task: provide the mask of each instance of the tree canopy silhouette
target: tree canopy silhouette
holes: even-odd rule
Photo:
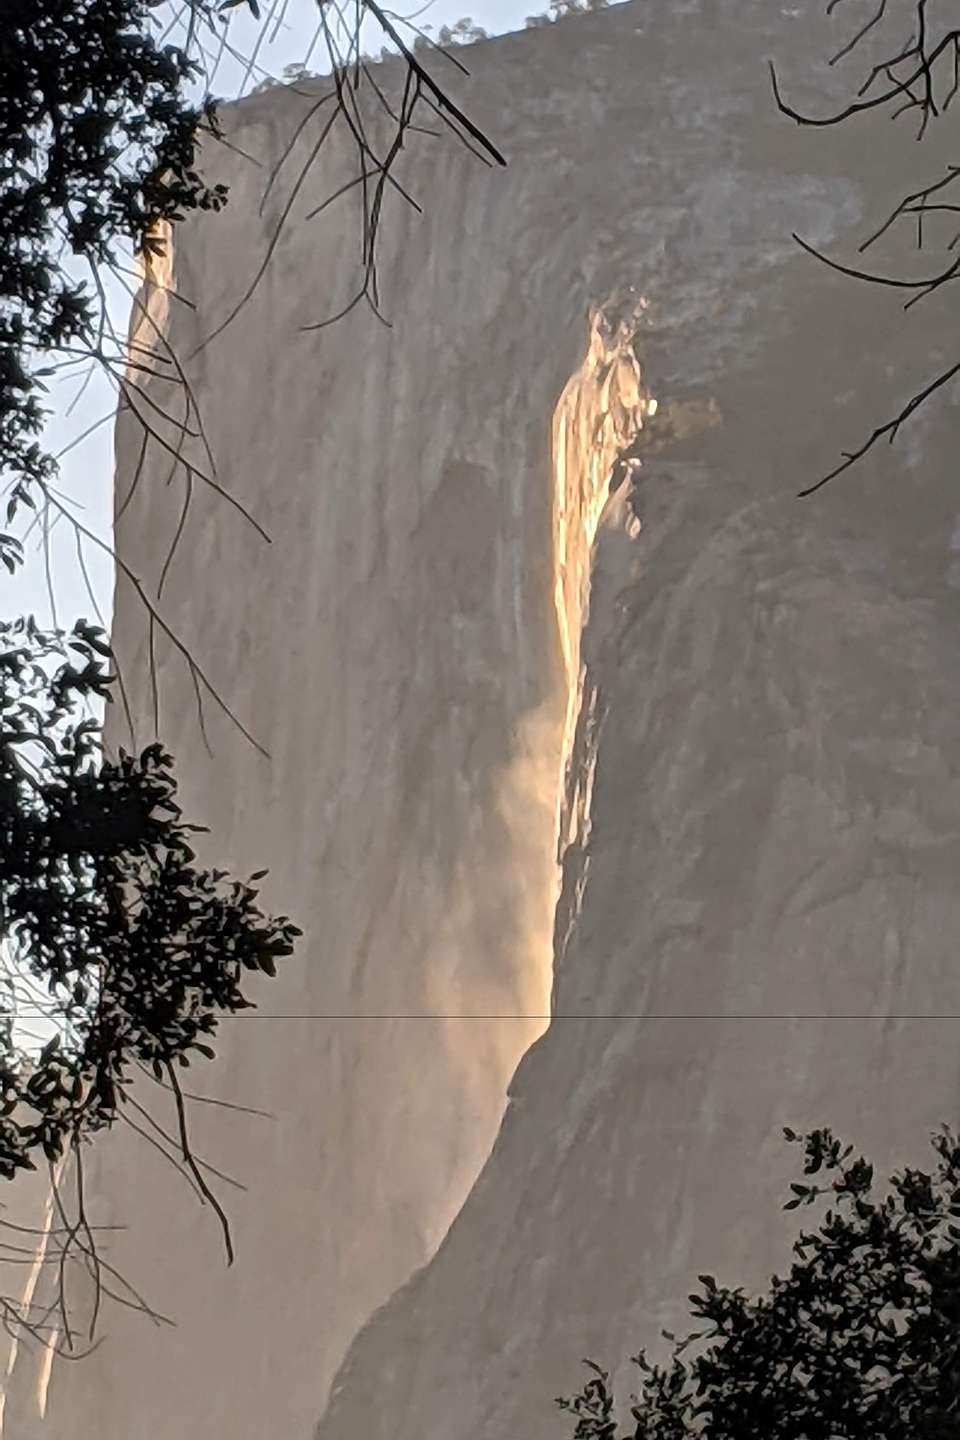
[[[680,1340],[670,1331],[661,1332],[674,1346],[671,1362],[652,1366],[643,1350],[633,1359],[643,1373],[642,1393],[631,1408],[634,1440],[836,1440],[955,1440],[960,1428],[960,1144],[946,1124],[931,1139],[939,1160],[934,1174],[907,1168],[891,1177],[891,1192],[879,1201],[872,1200],[873,1166],[824,1128],[803,1136],[785,1128],[786,1140],[804,1145],[804,1173],[836,1172],[828,1185],[794,1183],[784,1209],[813,1204],[826,1193],[835,1199],[817,1233],[801,1233],[793,1248],[798,1258],[786,1277],[773,1276],[769,1293],[750,1301],[740,1288],[725,1288],[707,1273],[698,1277],[704,1289],[689,1296],[692,1317],[707,1324]],[[558,1398],[557,1405],[577,1417],[574,1440],[627,1440],[615,1421],[608,1372],[587,1360],[594,1376],[574,1400]],[[707,1342],[689,1363],[679,1357],[700,1341]]]
[[[123,356],[108,354],[101,271],[118,260],[118,242],[129,241],[138,249],[157,244],[151,235],[161,220],[175,220],[193,208],[219,208],[226,196],[224,186],[207,187],[193,168],[199,135],[204,129],[216,134],[215,108],[211,100],[198,107],[184,99],[184,86],[198,74],[198,62],[179,46],[159,46],[149,28],[150,7],[142,0],[8,0],[0,29],[0,474],[12,479],[5,518],[8,526],[21,503],[33,509],[45,495],[58,466],[39,443],[45,415],[41,399],[56,356],[64,364],[89,355],[107,365],[119,364]],[[12,535],[0,534],[0,557],[12,573],[23,549]],[[75,278],[64,263],[69,254],[89,269],[89,280]]]
[[[286,916],[268,918],[257,908],[255,883],[266,871],[228,885],[226,872],[199,868],[189,837],[204,828],[182,821],[171,758],[157,742],[135,757],[122,751],[116,765],[101,758],[98,723],[82,710],[89,696],[110,697],[104,633],[80,620],[69,634],[40,631],[31,619],[0,624],[0,933],[47,1000],[43,1011],[58,1028],[37,1059],[17,1050],[13,1035],[14,1005],[0,1013],[0,1178],[11,1179],[41,1156],[52,1166],[68,1153],[77,1173],[77,1209],[60,1252],[62,1282],[72,1260],[97,1277],[101,1267],[82,1203],[83,1150],[97,1133],[122,1120],[137,1127],[146,1113],[128,1087],[142,1073],[168,1093],[174,1114],[173,1137],[157,1127],[167,1157],[184,1169],[202,1199],[212,1205],[222,1226],[229,1261],[234,1257],[227,1219],[191,1149],[180,1072],[198,1055],[212,1060],[219,1018],[252,1007],[242,990],[244,971],[276,975],[276,961],[292,953],[299,930]],[[69,1317],[63,1313],[61,1329],[69,1337]]]

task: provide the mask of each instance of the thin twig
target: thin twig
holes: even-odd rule
[[[180,1141],[184,1159],[204,1196],[208,1200],[218,1217],[224,1237],[228,1266],[232,1266],[235,1259],[229,1222],[225,1213],[207,1184],[191,1152],[186,1122],[186,1116],[183,1096],[172,1063],[168,1060],[164,1067],[174,1093],[176,1104]]]

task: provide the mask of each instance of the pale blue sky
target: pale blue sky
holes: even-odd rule
[[[104,540],[109,540],[113,489],[112,414],[116,397],[107,380],[98,373],[88,380],[81,394],[82,373],[63,376],[52,388],[48,400],[52,413],[45,442],[56,452],[63,451],[60,482],[62,497],[81,522]],[[98,610],[109,627],[112,605],[113,567],[110,556],[93,542],[83,542],[83,559],[93,593],[92,599],[77,557],[77,541],[73,528],[62,519],[53,522],[45,542],[39,523],[26,541],[26,562],[13,579],[2,573],[0,599],[0,619],[32,612],[43,626],[56,622],[67,628],[81,615],[96,624]],[[317,20],[316,0],[260,0],[263,24],[254,20],[245,4],[232,11],[226,39],[236,54],[257,59],[252,75],[245,76],[246,65],[225,49],[214,76],[214,93],[229,99],[247,91],[267,74],[278,78],[287,64],[302,62],[316,36]],[[410,38],[415,33],[398,21],[403,15],[420,27],[432,26],[432,35],[466,15],[492,35],[522,29],[527,14],[546,12],[549,0],[410,0],[410,6],[391,13],[400,32]],[[118,334],[125,334],[130,301],[121,285],[110,287],[112,321]],[[363,49],[376,55],[387,39],[368,18],[363,33]],[[183,7],[165,4],[156,11],[164,30],[170,25],[169,42],[177,40],[176,12]],[[322,40],[313,47],[308,68],[321,73],[327,68]],[[47,586],[44,545],[48,547],[52,585]],[[26,521],[13,531],[23,538]]]

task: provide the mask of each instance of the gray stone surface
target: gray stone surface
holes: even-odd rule
[[[266,900],[306,924],[303,953],[258,994],[267,1010],[304,1013],[540,1013],[552,985],[551,1020],[235,1022],[205,1088],[278,1117],[197,1114],[198,1149],[251,1187],[226,1194],[238,1234],[238,1265],[222,1270],[213,1220],[135,1138],[118,1132],[90,1161],[98,1217],[134,1223],[111,1256],[179,1325],[159,1328],[114,1306],[105,1345],[83,1364],[54,1366],[45,1425],[36,1425],[31,1368],[18,1362],[14,1435],[76,1440],[310,1440],[544,1437],[570,1432],[552,1397],[577,1390],[585,1354],[614,1366],[625,1399],[633,1378],[625,1357],[683,1319],[697,1272],[754,1288],[787,1263],[797,1222],[780,1208],[795,1159],[780,1126],[832,1125],[886,1169],[927,1160],[927,1130],[956,1116],[960,819],[960,613],[954,399],[947,394],[859,469],[805,502],[794,498],[952,353],[953,317],[936,299],[904,316],[898,300],[831,274],[796,249],[791,230],[846,257],[916,176],[946,162],[936,131],[920,152],[908,127],[802,131],[774,112],[765,61],[776,56],[800,100],[814,104],[840,82],[821,67],[837,35],[816,16],[759,0],[636,3],[471,49],[472,80],[450,85],[511,157],[506,172],[486,169],[450,143],[415,137],[399,175],[425,207],[419,218],[393,196],[383,235],[381,287],[391,331],[360,309],[331,330],[297,332],[347,299],[356,274],[356,207],[289,227],[259,288],[233,325],[189,363],[220,476],[274,536],[269,548],[209,494],[200,493],[165,588],[165,613],[269,752],[268,763],[214,715],[204,756],[183,662],[160,645],[160,730],[184,768],[186,810],[212,827],[205,852],[241,872],[272,865]],[[295,171],[295,156],[259,218],[264,178],[308,102],[274,92],[233,109],[230,138],[262,163],[228,160],[234,199],[222,218],[184,226],[174,261],[177,290],[200,308],[170,304],[170,339],[186,353],[246,288]],[[569,569],[586,567],[593,499],[583,440],[594,412],[602,447],[625,435],[634,369],[603,330],[600,359],[619,356],[610,404],[587,350],[592,306],[630,317],[642,383],[660,402],[637,444],[643,468],[607,504],[594,549],[589,618]],[[118,531],[133,572],[155,579],[182,500],[156,456]],[[563,806],[563,890],[555,896],[556,805],[570,682],[554,608],[560,499],[576,523],[559,589],[584,669]],[[151,730],[143,618],[121,584],[116,629],[143,731]],[[307,213],[352,162],[341,139],[293,212]],[[137,461],[129,423],[120,424],[120,495]],[[560,430],[573,446],[563,487],[553,473]],[[888,266],[910,255],[906,234],[878,256]]]

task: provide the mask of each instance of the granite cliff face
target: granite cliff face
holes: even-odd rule
[[[224,1271],[213,1218],[136,1135],[118,1130],[90,1159],[93,1218],[132,1227],[110,1244],[110,1259],[177,1327],[112,1307],[101,1349],[80,1364],[55,1363],[38,1418],[39,1356],[19,1353],[7,1392],[8,1433],[71,1440],[310,1440],[554,1437],[570,1430],[552,1397],[577,1389],[584,1354],[612,1364],[626,1399],[631,1353],[683,1319],[697,1272],[754,1288],[787,1263],[797,1223],[780,1208],[793,1161],[780,1127],[828,1124],[866,1150],[881,1169],[927,1161],[927,1130],[957,1116],[959,983],[953,958],[960,851],[960,572],[952,397],[922,411],[897,442],[810,500],[794,498],[948,356],[956,331],[944,307],[905,321],[897,302],[828,272],[799,251],[790,232],[848,255],[915,179],[918,150],[906,129],[799,130],[774,111],[765,60],[775,58],[798,100],[816,106],[840,83],[821,67],[837,36],[820,18],[759,0],[637,0],[614,10],[471,48],[472,80],[450,86],[511,159],[507,171],[487,169],[449,141],[416,136],[397,175],[425,207],[421,218],[392,195],[383,226],[380,289],[391,330],[360,306],[329,330],[299,330],[345,304],[357,279],[358,211],[346,200],[313,222],[301,219],[352,172],[342,136],[305,186],[263,280],[228,329],[197,351],[249,286],[313,134],[307,126],[260,214],[264,184],[312,100],[280,90],[231,107],[221,173],[233,190],[224,216],[181,227],[174,255],[166,328],[195,388],[218,478],[272,536],[270,546],[201,483],[163,589],[164,614],[269,758],[209,703],[207,755],[183,658],[158,635],[159,732],[180,761],[186,814],[211,826],[204,855],[242,874],[270,864],[264,900],[305,927],[300,954],[256,994],[265,1014],[340,1017],[226,1023],[217,1064],[195,1086],[276,1118],[196,1107],[197,1152],[249,1188],[226,1191],[240,1258]],[[165,453],[151,448],[135,489],[140,438],[128,415],[118,425],[118,546],[135,575],[155,586],[185,495]],[[148,626],[127,581],[119,582],[115,631],[142,744],[153,735]],[[935,131],[922,152],[930,175],[946,159]],[[913,236],[891,236],[882,261],[903,260]]]

